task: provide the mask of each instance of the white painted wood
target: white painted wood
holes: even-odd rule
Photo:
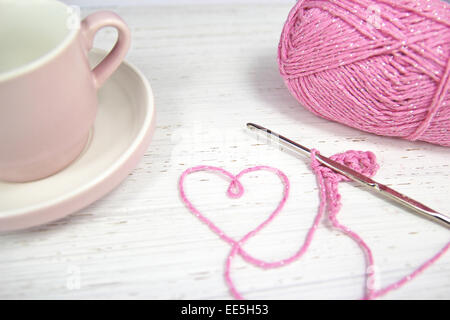
[[[91,1],[89,7],[82,7],[83,16],[99,9],[113,9],[130,24],[134,41],[127,60],[138,66],[150,80],[156,97],[157,128],[153,141],[141,163],[115,191],[89,207],[62,220],[30,230],[0,235],[0,298],[88,298],[231,299],[223,278],[224,262],[230,248],[188,212],[179,199],[177,181],[182,171],[191,166],[202,164],[221,166],[236,173],[245,167],[262,164],[278,167],[288,175],[292,184],[291,197],[279,218],[245,247],[256,256],[269,259],[287,257],[298,249],[315,214],[318,202],[317,188],[306,159],[296,158],[257,141],[243,128],[246,121],[260,123],[329,155],[350,149],[373,150],[382,166],[376,178],[445,213],[450,206],[449,179],[449,161],[450,149],[432,145],[378,137],[317,118],[301,107],[287,92],[277,71],[276,54],[279,34],[292,2],[278,1],[273,4],[218,3],[202,4],[165,5],[148,1],[105,5],[106,1]],[[322,225],[310,250],[301,260],[281,269],[266,271],[257,269],[237,258],[233,268],[237,286],[247,298],[303,299],[318,298],[351,299],[361,297],[365,272],[362,253],[348,238]],[[398,279],[418,266],[448,241],[448,230],[422,219],[351,184],[340,185],[344,203],[339,219],[355,230],[372,246],[382,286]],[[225,198],[226,182],[212,175],[200,174],[190,178],[186,187],[194,202],[233,235],[241,235],[272,211],[280,196],[280,183],[270,174],[256,174],[243,179],[247,194],[240,200]],[[450,299],[450,255],[446,254],[441,260],[411,283],[385,297],[389,299]],[[98,35],[97,46],[108,48],[114,39],[114,32],[107,30]]]

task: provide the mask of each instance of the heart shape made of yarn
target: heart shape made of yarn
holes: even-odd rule
[[[280,213],[284,206],[289,195],[290,185],[289,180],[285,174],[278,169],[267,166],[258,166],[245,169],[236,175],[234,175],[224,169],[212,166],[198,166],[186,170],[180,177],[179,184],[180,195],[182,200],[191,212],[221,238],[233,247],[227,258],[225,274],[226,281],[233,295],[239,299],[244,299],[236,289],[230,275],[231,261],[237,253],[246,261],[259,267],[267,269],[279,267],[293,262],[299,258],[306,252],[321,219],[323,215],[323,209],[317,215],[302,247],[291,257],[276,261],[268,262],[254,257],[244,250],[241,246],[248,240],[255,235],[271,222]],[[210,171],[221,174],[226,177],[231,181],[227,191],[227,195],[232,198],[238,198],[242,196],[244,192],[244,188],[239,180],[242,176],[251,172],[261,171],[262,170],[272,172],[276,174],[280,179],[284,186],[283,191],[283,195],[279,203],[272,213],[255,228],[244,235],[240,240],[236,240],[228,235],[214,223],[197,209],[188,198],[184,190],[184,183],[186,176],[199,171]]]
[[[334,228],[342,232],[348,236],[360,246],[367,258],[367,271],[366,294],[362,299],[374,299],[402,286],[430,266],[444,254],[450,247],[450,242],[424,263],[415,270],[397,281],[390,284],[383,288],[376,290],[368,285],[373,283],[375,278],[375,267],[372,253],[370,248],[360,236],[338,221],[337,217],[340,207],[340,195],[338,191],[338,183],[349,179],[321,165],[315,157],[317,150],[312,150],[311,158],[312,162],[312,168],[316,175],[319,187],[320,201],[318,212],[302,246],[294,255],[283,260],[268,262],[255,258],[245,251],[242,246],[248,239],[255,235],[271,222],[282,210],[289,196],[290,184],[286,175],[278,169],[266,166],[260,166],[248,168],[235,175],[221,168],[210,166],[199,166],[187,169],[181,176],[179,182],[179,189],[182,200],[191,212],[221,238],[232,246],[226,262],[225,279],[233,295],[239,299],[244,299],[237,290],[230,276],[231,262],[234,256],[238,254],[246,261],[259,267],[266,269],[279,267],[293,262],[300,258],[307,250],[313,238],[315,232],[324,214],[326,206],[329,212],[328,218]],[[239,180],[244,174],[261,170],[269,171],[276,174],[284,184],[283,197],[273,212],[255,228],[244,235],[240,240],[236,240],[229,236],[197,209],[187,197],[184,190],[184,183],[186,176],[199,171],[211,171],[225,176],[231,181],[226,194],[232,198],[240,198],[244,192],[244,188]],[[350,150],[344,153],[333,155],[332,159],[348,166],[357,171],[370,176],[374,175],[378,167],[374,154],[370,152],[363,152]]]

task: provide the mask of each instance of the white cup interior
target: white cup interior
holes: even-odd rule
[[[72,8],[55,0],[0,0],[0,77],[6,73],[10,73],[38,61],[41,58],[62,46],[64,42],[74,32],[73,21],[69,20],[74,18],[74,13]]]

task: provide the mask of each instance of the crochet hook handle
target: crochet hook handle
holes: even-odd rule
[[[383,184],[379,183],[364,175],[327,157],[317,154],[316,158],[319,162],[333,170],[347,177],[352,180],[369,187],[382,195],[395,201],[427,218],[450,228],[450,217],[440,213],[411,198],[410,198]],[[312,150],[259,125],[251,123],[247,123],[247,127],[252,130],[256,129],[266,133],[268,137],[276,137],[279,143],[287,146],[294,150],[306,155],[310,155]]]
[[[356,171],[335,161],[319,154],[317,156],[318,161],[337,172],[353,180],[369,187],[386,197],[387,197],[415,211],[425,217],[444,225],[450,229],[450,217],[440,213],[413,199],[385,185],[375,181],[368,177],[363,175]]]

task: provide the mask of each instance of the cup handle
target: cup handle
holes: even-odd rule
[[[104,83],[120,65],[129,49],[131,40],[130,30],[124,21],[116,13],[109,11],[102,11],[91,14],[81,22],[81,30],[87,42],[87,50],[91,50],[92,48],[95,35],[102,27],[113,27],[117,29],[118,33],[118,38],[113,48],[109,53],[92,71],[93,75],[94,83],[97,89],[101,87]]]

